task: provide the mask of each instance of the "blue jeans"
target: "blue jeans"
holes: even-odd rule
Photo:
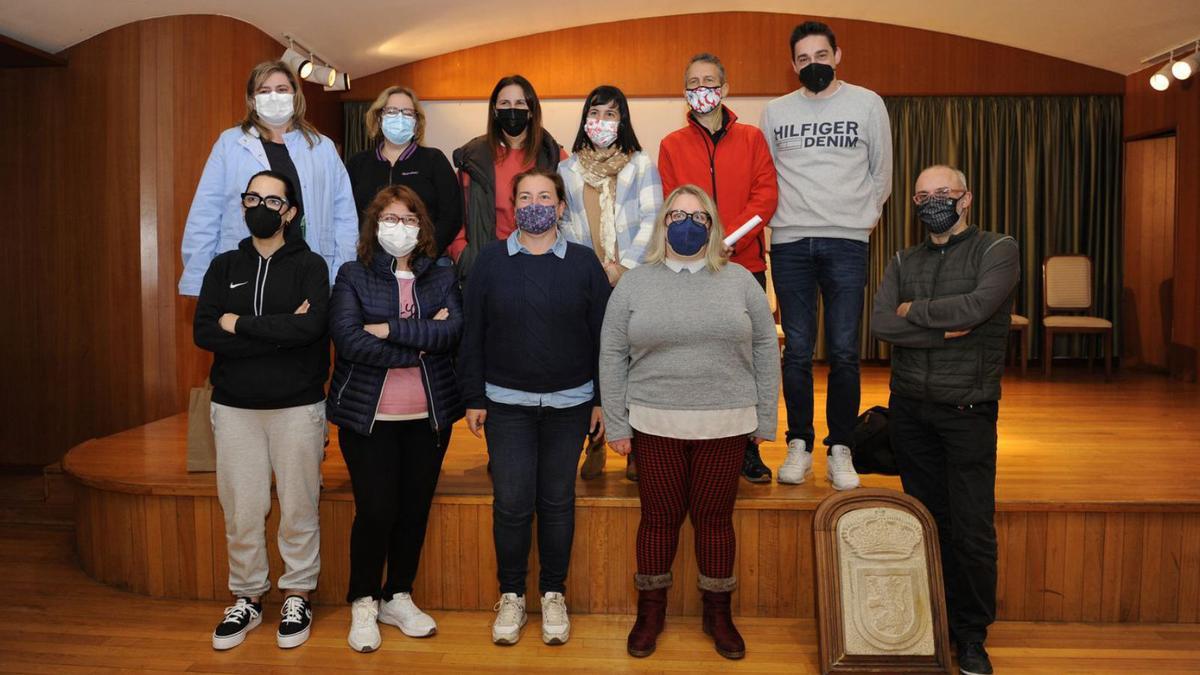
[[[790,243],[773,245],[771,252],[772,274],[785,340],[782,370],[783,389],[787,414],[787,440],[802,439],[811,452],[815,441],[812,362],[815,348],[817,324],[818,290],[823,301],[826,343],[830,368],[826,401],[826,415],[829,432],[823,443],[828,446],[836,444],[850,446],[860,403],[859,358],[859,326],[863,308],[869,249],[868,243],[839,238],[806,238]]]
[[[539,589],[541,593],[554,592],[564,593],[574,534],[575,477],[593,406],[589,403],[565,409],[501,404],[489,400],[487,404],[486,438],[491,464],[494,495],[493,508],[493,532],[501,593],[525,594],[532,534],[531,527],[536,511],[540,568]]]

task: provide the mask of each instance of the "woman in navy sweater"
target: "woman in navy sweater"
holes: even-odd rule
[[[589,248],[567,242],[556,226],[565,209],[563,181],[556,173],[535,169],[516,176],[513,191],[517,228],[507,239],[488,243],[475,261],[465,297],[466,325],[458,361],[469,430],[478,436],[485,426],[494,487],[493,531],[501,596],[492,633],[495,644],[515,644],[526,621],[524,593],[533,517],[537,513],[543,641],[559,645],[569,639],[569,621],[563,596],[574,531],[574,478],[585,435],[603,433],[597,375],[599,336],[611,286],[597,258]]]
[[[350,577],[347,601],[353,603],[348,641],[355,651],[370,652],[381,644],[377,621],[393,625],[410,637],[428,637],[436,632],[436,622],[414,604],[411,597],[431,503],[454,421],[462,417],[463,407],[450,360],[462,332],[463,318],[454,268],[435,266],[434,226],[417,193],[407,186],[389,186],[379,191],[366,209],[359,235],[358,259],[340,268],[330,301],[331,335],[337,348],[334,374],[327,404],[329,419],[339,426],[339,442],[351,479],[356,509],[350,544]],[[381,575],[386,561],[387,581]]]

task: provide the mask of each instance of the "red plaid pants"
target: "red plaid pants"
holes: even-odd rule
[[[711,440],[681,440],[635,432],[632,440],[639,476],[638,484],[641,508],[636,551],[638,573],[642,575],[660,575],[670,572],[678,545],[679,530],[686,516],[690,516],[695,533],[695,553],[700,573],[705,576],[720,579],[732,577],[735,553],[735,538],[732,516],[747,438],[743,435]]]

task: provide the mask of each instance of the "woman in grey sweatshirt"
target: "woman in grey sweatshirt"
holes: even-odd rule
[[[644,657],[653,652],[664,622],[667,589],[671,584],[671,569],[684,516],[690,515],[695,530],[696,552],[704,603],[704,630],[714,638],[717,651],[728,658],[742,658],[745,648],[730,615],[735,544],[732,516],[746,437],[758,442],[775,439],[780,363],[774,322],[765,296],[752,275],[738,264],[727,264],[722,237],[724,232],[711,199],[697,186],[684,185],[671,192],[655,224],[645,264],[624,273],[608,305],[601,337],[600,386],[610,446],[621,455],[635,450],[639,459],[641,515],[637,538],[638,619],[627,641],[630,654]]]

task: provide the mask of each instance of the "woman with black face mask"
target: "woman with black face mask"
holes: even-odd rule
[[[324,390],[329,364],[327,317],[329,280],[326,262],[300,238],[286,234],[296,224],[296,192],[288,177],[274,171],[261,171],[251,178],[239,200],[249,235],[237,247],[214,258],[204,276],[194,318],[194,340],[198,347],[213,352],[211,418],[216,446],[218,495],[224,514],[229,566],[229,588],[235,599],[212,634],[213,649],[224,650],[237,646],[262,621],[262,596],[270,589],[265,520],[271,508],[271,484],[274,477],[280,510],[278,545],[285,569],[278,582],[284,598],[276,639],[279,648],[297,647],[308,639],[312,615],[307,594],[316,587],[319,571],[319,517],[320,469],[326,432]]]
[[[489,102],[487,132],[454,151],[453,162],[458,170],[464,193],[465,209],[464,227],[447,251],[457,264],[460,276],[465,280],[480,251],[490,241],[506,239],[516,228],[514,210],[511,198],[514,176],[531,169],[555,171],[560,161],[566,158],[566,153],[543,126],[539,99],[531,83],[521,75],[510,75],[499,80],[492,91]]]

